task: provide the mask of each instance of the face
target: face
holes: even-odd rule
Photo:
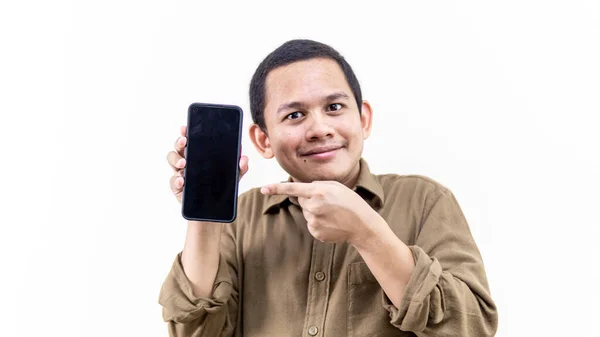
[[[266,133],[256,125],[251,126],[250,132],[253,143],[265,158],[275,157],[283,169],[287,171],[295,181],[306,182],[317,180],[335,180],[350,186],[356,181],[359,171],[359,161],[362,155],[363,143],[370,133],[372,113],[368,103],[362,102],[362,114],[360,114],[355,98],[339,65],[333,60],[320,58],[297,62],[271,70],[266,79],[266,105],[264,111]]]

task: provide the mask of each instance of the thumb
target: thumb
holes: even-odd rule
[[[249,158],[246,156],[242,155],[239,162],[240,174],[239,178],[241,179],[247,172],[249,168],[248,164],[249,162]]]

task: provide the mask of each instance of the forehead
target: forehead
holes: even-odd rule
[[[265,110],[269,110],[278,105],[292,101],[297,101],[309,103],[313,100],[321,98],[335,92],[345,92],[349,97],[353,97],[352,92],[348,84],[344,74],[337,62],[331,59],[319,58],[314,59],[299,61],[283,66],[274,69],[268,74],[265,85],[265,97],[266,99]]]

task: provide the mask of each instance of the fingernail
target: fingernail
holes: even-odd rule
[[[184,167],[185,163],[185,159],[180,159],[177,164],[179,168],[180,167]]]
[[[267,194],[269,193],[269,189],[266,187],[262,187],[260,191],[261,191],[262,194]]]

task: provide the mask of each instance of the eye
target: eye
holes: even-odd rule
[[[291,113],[286,116],[286,119],[294,120],[299,118],[303,116],[303,113],[299,112],[301,111],[298,111]]]
[[[333,103],[335,104],[331,104],[328,106],[328,110],[331,111],[337,111],[342,109],[343,105],[339,103]]]

